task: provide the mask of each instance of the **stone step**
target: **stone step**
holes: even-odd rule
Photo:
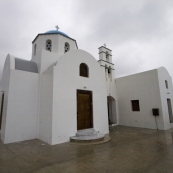
[[[82,136],[93,136],[97,135],[98,132],[96,131],[92,128],[88,129],[82,130],[79,130],[77,131],[76,136],[79,136],[77,137]]]
[[[70,137],[70,141],[73,142],[92,142],[99,141],[104,139],[104,135],[101,133],[92,128],[93,129],[89,129],[81,130],[77,131],[76,136]]]

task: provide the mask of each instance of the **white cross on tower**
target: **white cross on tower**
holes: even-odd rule
[[[58,25],[56,26],[55,26],[57,30],[59,29]]]

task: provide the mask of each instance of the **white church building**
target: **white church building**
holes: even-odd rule
[[[57,29],[46,32],[47,33],[38,34],[32,43],[32,57],[30,61],[18,58],[12,55],[8,54],[4,66],[1,84],[1,91],[2,97],[1,102],[0,123],[1,139],[5,144],[10,143],[33,139],[39,139],[51,145],[67,142],[79,132],[91,129],[102,135],[109,134],[109,125],[121,125],[153,129],[166,130],[173,127],[173,118],[172,109],[173,91],[172,80],[166,69],[162,67],[157,69],[128,76],[115,79],[114,74],[114,65],[112,62],[112,51],[105,46],[99,47],[99,60],[97,61],[92,55],[85,51],[78,49],[77,42],[66,34]]]

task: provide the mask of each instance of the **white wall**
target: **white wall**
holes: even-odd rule
[[[53,103],[52,136],[52,144],[56,144],[65,142],[69,141],[69,136],[74,136],[77,131],[77,89],[84,90],[92,91],[93,103],[93,125],[95,130],[99,131],[104,134],[109,133],[108,124],[107,106],[107,102],[106,85],[104,76],[99,65],[95,59],[91,55],[86,52],[82,50],[72,50],[60,58],[57,64],[54,68],[54,80]],[[89,68],[89,78],[79,76],[79,67],[81,63],[86,63]]]
[[[41,75],[40,93],[40,101],[39,118],[39,127],[38,138],[43,141],[51,145],[52,143],[52,117],[53,99],[53,67],[51,67],[43,73]]]
[[[4,128],[4,136],[6,137],[2,138],[2,139],[4,143],[10,143],[14,142],[27,140],[36,138],[37,113],[38,101],[38,79],[39,75],[36,73],[34,73],[11,69],[10,72],[10,80],[8,97],[8,101],[7,106],[6,108],[4,106],[4,112],[7,108],[6,118],[6,121],[3,128]]]
[[[4,98],[3,111],[2,118],[1,133],[1,140],[4,141],[5,141],[5,135],[6,123],[8,103],[9,86],[10,76],[10,68],[12,68],[13,66],[13,70],[14,69],[14,65],[12,65],[10,59],[13,59],[11,55],[8,54],[6,58],[3,70],[1,84],[1,89],[4,93]]]
[[[41,73],[48,69],[48,67],[52,65],[54,63],[60,58],[60,54],[52,52],[50,52],[46,50],[40,50],[32,61],[36,62],[38,68],[38,72]]]
[[[163,67],[157,69],[158,72],[159,84],[161,97],[162,107],[164,122],[164,130],[166,130],[173,127],[173,123],[170,123],[169,114],[168,110],[167,99],[171,99],[172,109],[173,111],[173,90],[172,79],[167,70]],[[168,83],[168,89],[166,88],[165,83],[165,79]]]
[[[155,118],[152,114],[152,109],[155,108],[159,108],[160,114],[157,118],[157,122],[159,130],[163,130],[164,128],[162,109],[161,103],[160,90],[158,80],[157,68],[156,70],[153,70],[136,74],[116,79],[117,91],[118,98],[119,120],[119,124],[122,125],[137,127],[141,127],[145,128],[156,129],[156,125]],[[132,111],[131,100],[139,100],[140,107],[140,111]]]

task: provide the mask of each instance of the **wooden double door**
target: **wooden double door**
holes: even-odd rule
[[[93,127],[93,123],[92,108],[92,92],[89,91],[77,90],[77,130],[88,129],[86,128],[91,128]]]

